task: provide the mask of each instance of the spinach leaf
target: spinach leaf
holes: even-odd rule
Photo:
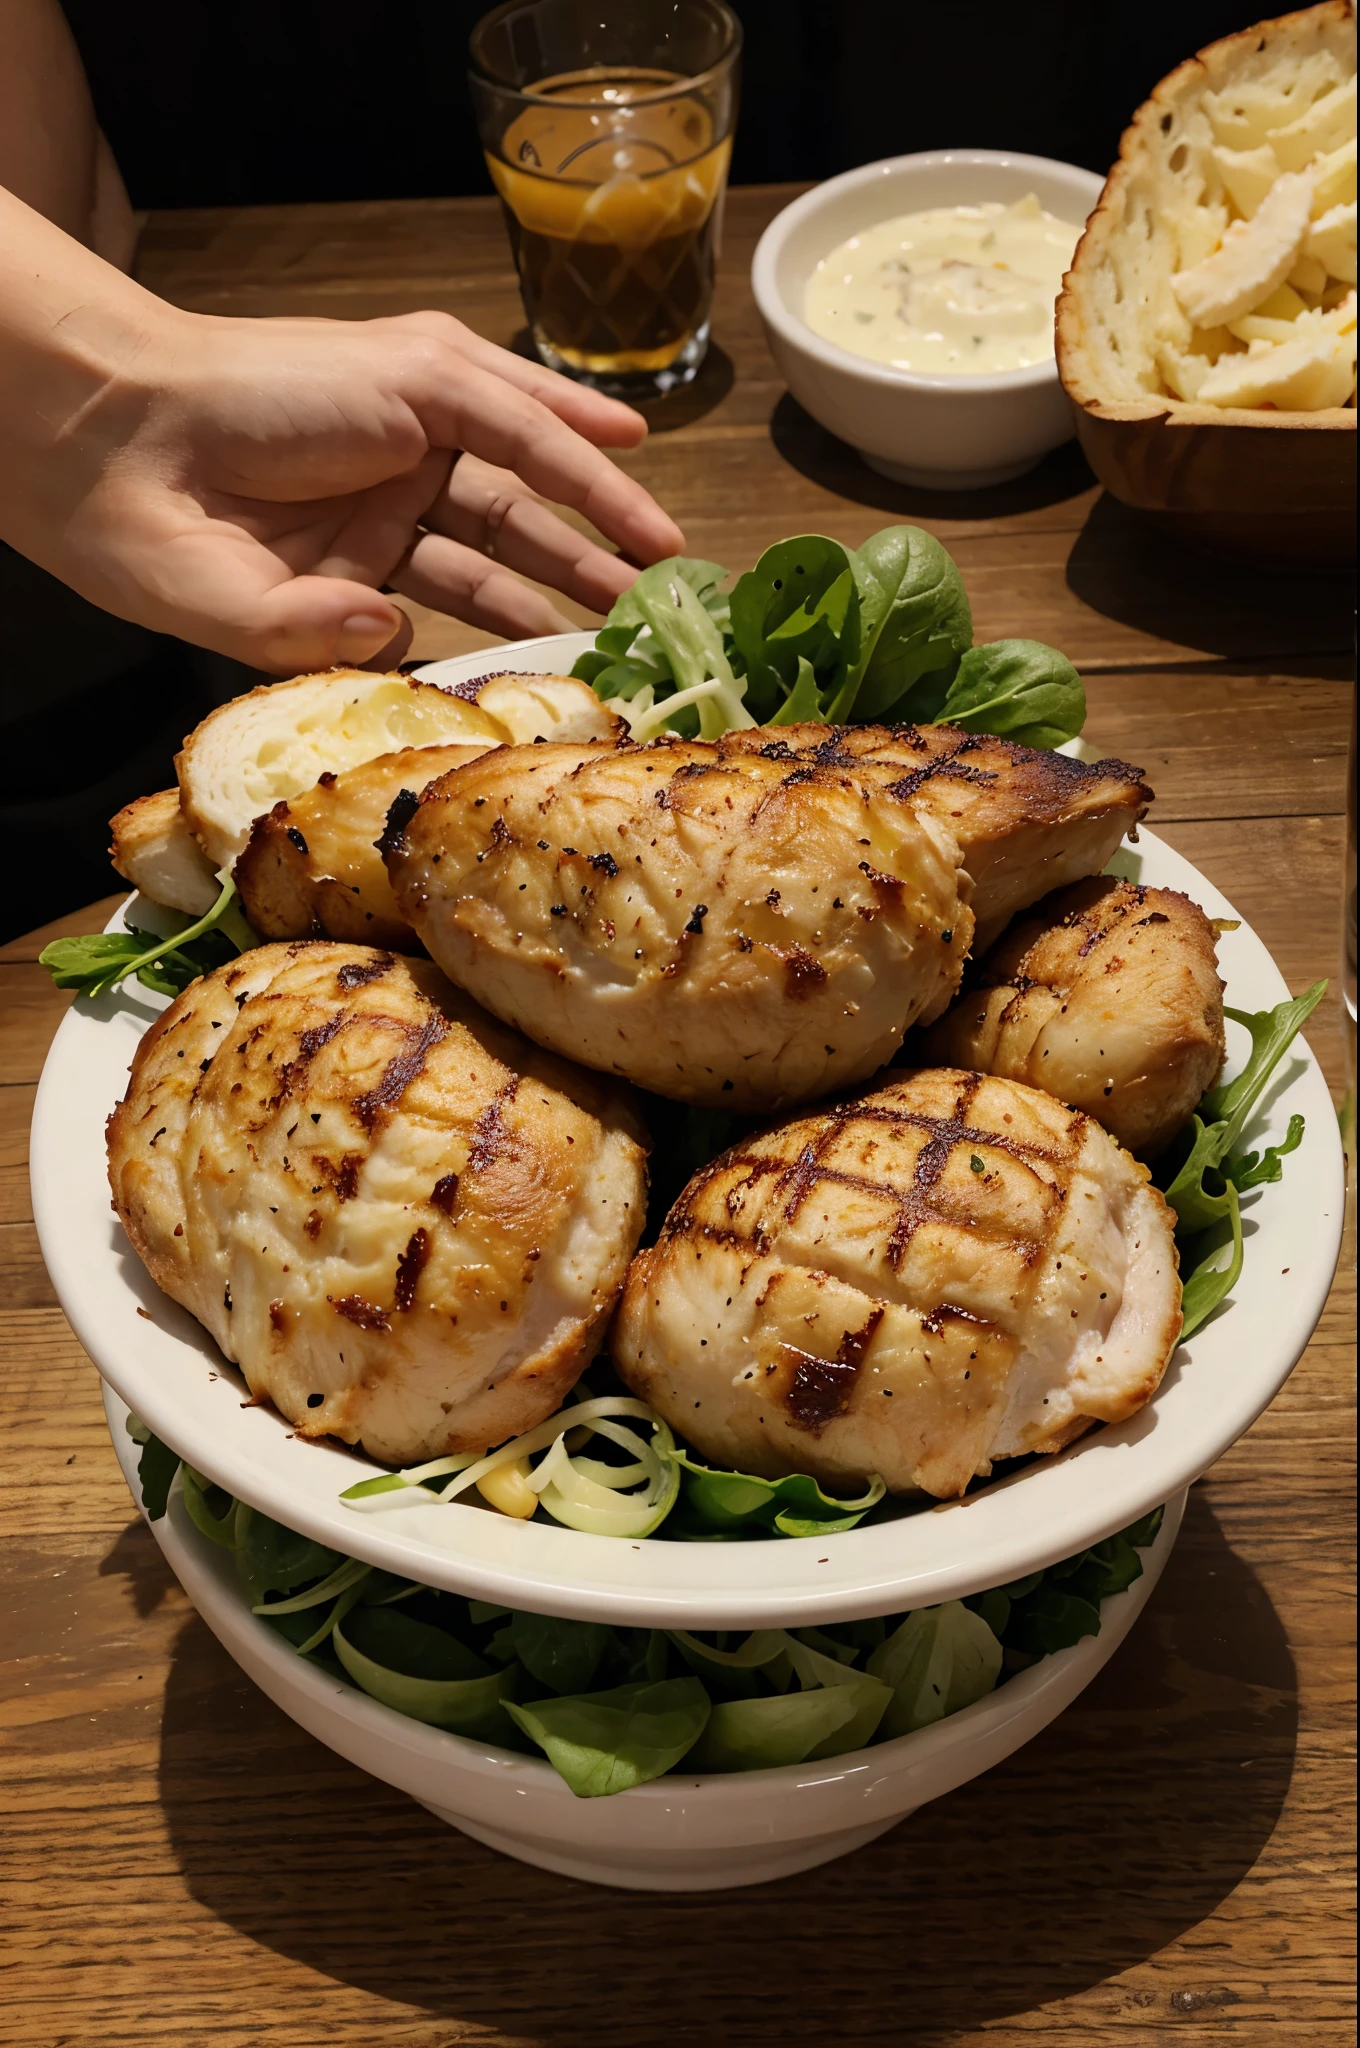
[[[776,1480],[708,1468],[677,1447],[672,1456],[684,1474],[683,1511],[674,1528],[677,1534],[771,1533],[792,1537],[834,1533],[854,1527],[885,1494],[884,1483],[875,1476],[863,1497],[846,1502],[826,1495],[809,1475],[792,1475]]]
[[[861,606],[860,649],[844,685],[828,714],[830,722],[871,721],[890,713],[910,715],[904,701],[922,676],[943,669],[951,677],[973,638],[971,611],[956,565],[939,541],[918,527],[899,524],[876,533],[850,558]]]
[[[603,1625],[520,1612],[511,1615],[512,1639],[516,1656],[531,1676],[558,1694],[582,1693],[589,1687],[607,1647],[611,1631]]]
[[[186,1510],[195,1527],[209,1540],[226,1549],[236,1550],[236,1526],[242,1504],[223,1493],[186,1464],[181,1465],[181,1486]],[[228,1505],[221,1514],[217,1510],[217,1499],[225,1499]]]
[[[1087,712],[1085,690],[1077,670],[1060,651],[1032,640],[1010,639],[973,647],[962,655],[956,674],[934,717],[967,730],[1001,735],[1021,744],[1043,749],[1056,749],[1082,732]]]
[[[389,1606],[361,1605],[345,1621],[345,1633],[352,1646],[369,1659],[402,1676],[437,1681],[464,1681],[488,1676],[493,1668],[452,1634]]]
[[[653,1682],[634,1683],[583,1696],[540,1700],[528,1706],[506,1701],[506,1709],[517,1725],[544,1752],[577,1797],[606,1796],[653,1780],[678,1764],[700,1738],[710,1715],[710,1702],[697,1676]]]
[[[791,1672],[782,1630],[753,1631],[735,1651],[711,1646],[686,1630],[669,1631],[669,1638],[685,1660],[705,1684],[711,1698],[756,1697],[765,1691],[766,1681],[781,1690]]]
[[[133,975],[153,991],[174,996],[207,971],[260,942],[235,904],[236,884],[227,878],[212,909],[171,936],[163,938],[130,926],[124,933],[109,933],[54,939],[38,957],[59,988],[71,988],[88,997],[99,996]]]
[[[852,1713],[842,1726],[812,1747],[807,1756],[813,1761],[867,1746],[874,1737],[892,1703],[892,1690],[876,1673],[844,1667],[837,1658],[827,1657],[793,1635],[786,1635],[787,1654],[804,1693],[817,1689],[847,1693]]]
[[[1047,1580],[1039,1589],[1014,1605],[1006,1631],[1005,1646],[1029,1657],[1042,1657],[1072,1646],[1086,1636],[1098,1636],[1101,1625],[1099,1605]]]
[[[466,1678],[431,1678],[397,1671],[362,1651],[349,1636],[357,1628],[355,1614],[363,1614],[367,1627],[382,1610],[358,1609],[335,1623],[331,1637],[336,1656],[353,1682],[375,1699],[410,1718],[473,1738],[502,1742],[511,1733],[505,1712],[517,1667]]]
[[[180,1464],[179,1455],[173,1452],[130,1413],[127,1420],[128,1434],[141,1445],[138,1473],[143,1508],[149,1521],[153,1522],[162,1518],[166,1512],[169,1490]]]
[[[802,662],[807,661],[820,687],[838,695],[859,655],[861,599],[846,548],[823,535],[805,535],[784,541],[764,551],[754,568],[738,578],[730,599],[732,638],[746,669],[748,709],[769,722],[800,676]],[[820,718],[818,710],[803,715]]]
[[[340,1554],[278,1523],[242,1502],[235,1502],[234,1541],[238,1574],[253,1606],[262,1604],[269,1593],[287,1596],[310,1581],[326,1577],[341,1561]]]
[[[892,1688],[892,1697],[880,1725],[880,1739],[890,1739],[922,1728],[985,1696],[995,1688],[1002,1666],[1002,1645],[984,1618],[957,1601],[913,1611],[868,1659],[866,1669]]]
[[[792,725],[809,722],[824,722],[826,717],[812,664],[805,656],[799,656],[796,680],[786,699],[767,721],[770,726]]]
[[[843,1732],[855,1716],[855,1702],[848,1687],[836,1687],[756,1698],[728,1700],[714,1705],[704,1735],[690,1757],[690,1768],[701,1774],[733,1772],[798,1764],[808,1760],[814,1751]]]

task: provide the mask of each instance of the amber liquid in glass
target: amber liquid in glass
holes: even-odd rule
[[[684,81],[663,71],[619,70],[570,74],[542,81],[532,89],[553,103],[528,109],[507,128],[499,155],[486,158],[503,205],[534,339],[572,369],[625,380],[668,370],[708,321],[730,140],[713,140],[710,113],[698,97],[655,98]]]

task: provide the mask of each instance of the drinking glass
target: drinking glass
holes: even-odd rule
[[[741,28],[723,0],[509,0],[478,23],[470,40],[470,88],[488,168],[502,200],[532,338],[543,362],[599,389],[627,397],[643,397],[685,384],[697,373],[707,347],[715,262],[737,99]]]

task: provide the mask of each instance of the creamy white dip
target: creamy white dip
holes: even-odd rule
[[[1008,205],[992,202],[923,211],[886,220],[843,242],[819,263],[806,285],[804,318],[814,332],[862,358],[925,374],[983,374],[1012,370],[1051,359],[1054,353],[1054,306],[1082,228],[1043,211],[1035,194]]]

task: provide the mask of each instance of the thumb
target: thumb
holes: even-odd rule
[[[311,575],[290,578],[259,594],[249,619],[241,621],[232,636],[239,644],[229,650],[250,664],[282,675],[295,675],[336,665],[363,666],[380,654],[398,660],[410,640],[411,625],[404,611],[372,588],[350,580]]]

